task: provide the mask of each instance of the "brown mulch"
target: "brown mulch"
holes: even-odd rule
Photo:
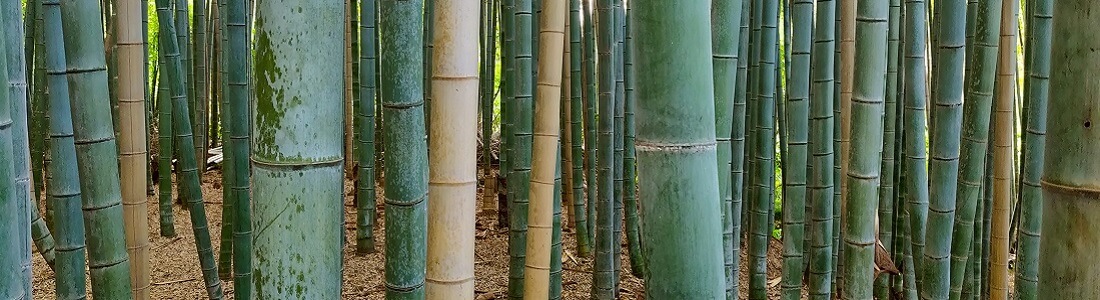
[[[157,196],[149,196],[149,222],[151,245],[152,284],[151,295],[153,299],[206,299],[189,215],[183,206],[176,204],[173,208],[177,238],[166,238],[159,235]],[[479,226],[475,266],[477,299],[505,299],[507,294],[508,255],[507,230],[493,229]],[[354,254],[354,225],[352,221],[345,226],[348,242],[344,250],[343,299],[384,299],[383,274],[383,253],[379,252],[363,256]],[[575,238],[570,228],[563,236],[563,299],[586,299],[590,297],[592,259],[577,256]],[[222,221],[220,171],[212,170],[203,175],[203,190],[215,253],[219,247],[218,239]],[[34,299],[54,299],[54,275],[39,255],[34,255]],[[623,269],[620,288],[620,299],[644,299],[642,280],[631,275],[624,239],[622,258]],[[780,267],[781,243],[772,239],[768,257],[769,298],[779,298],[778,280]],[[346,221],[356,219],[351,194],[353,188],[348,181],[345,188]],[[742,252],[741,291],[742,297],[747,296],[747,257]],[[378,250],[384,249],[383,223],[379,222],[375,232]],[[226,299],[232,299],[232,281],[223,281]],[[478,220],[486,224],[487,220]]]

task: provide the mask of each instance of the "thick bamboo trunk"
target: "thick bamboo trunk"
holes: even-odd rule
[[[282,1],[259,1],[256,7],[256,35],[261,42],[257,42],[255,112],[253,116],[251,163],[253,173],[252,184],[255,188],[251,227],[255,229],[253,258],[255,277],[252,285],[257,299],[335,299],[341,294],[341,280],[343,229],[343,120],[332,116],[344,116],[340,67],[341,59],[316,59],[339,57],[341,52],[340,22],[345,13],[337,1],[305,2],[286,0]]]
[[[117,92],[120,116],[120,158],[122,199],[126,236],[127,251],[130,259],[131,285],[134,299],[148,299],[150,284],[150,244],[148,235],[148,199],[146,195],[146,152],[145,93],[145,72],[142,58],[144,54],[141,27],[141,11],[145,9],[138,0],[124,0],[116,3],[115,8],[118,12],[118,50],[119,83]]]
[[[21,212],[19,204],[20,200],[16,196],[16,184],[13,169],[15,158],[11,145],[13,134],[11,112],[12,100],[6,91],[0,91],[0,146],[0,170],[0,211],[4,212],[0,220],[0,273],[0,296],[9,299],[19,299],[30,298],[23,281],[21,269],[22,244],[19,238],[23,233]],[[6,71],[8,63],[6,57],[7,50],[6,45],[0,45],[0,54],[4,54],[0,59],[0,82],[7,83],[8,75]],[[0,21],[7,16],[0,14]],[[0,5],[11,5],[11,3]]]
[[[3,30],[7,38],[1,47],[6,47],[8,81],[2,81],[8,83],[7,93],[9,97],[12,122],[13,172],[15,183],[15,197],[17,204],[18,220],[25,230],[20,230],[16,240],[20,246],[20,282],[29,293],[32,289],[31,282],[31,234],[29,227],[31,220],[32,188],[30,178],[30,166],[28,111],[27,106],[28,84],[27,73],[28,67],[26,53],[24,45],[24,24],[19,6],[15,2],[0,6],[2,10]]]
[[[717,152],[715,140],[711,34],[711,25],[707,16],[711,7],[707,1],[682,2],[642,1],[632,7],[637,49],[636,65],[638,101],[638,169],[642,200],[642,245],[648,265],[646,296],[651,299],[725,299],[725,278],[723,263],[722,225],[717,172]],[[677,80],[679,84],[667,85],[668,80]]]
[[[470,299],[474,297],[474,243],[477,196],[477,114],[478,105],[477,40],[468,38],[478,31],[479,18],[476,12],[479,7],[477,0],[436,0],[434,4],[436,29],[433,44],[439,47],[433,52],[435,65],[432,69],[433,103],[429,148],[439,149],[429,152],[428,220],[428,232],[426,290],[427,299]]]

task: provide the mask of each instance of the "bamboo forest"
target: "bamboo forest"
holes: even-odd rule
[[[599,299],[874,299],[971,300],[1100,299],[1100,130],[1100,97],[1100,81],[1100,1],[1081,0],[0,0],[0,127],[0,299]]]

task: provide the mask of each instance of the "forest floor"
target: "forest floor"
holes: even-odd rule
[[[202,280],[189,214],[181,204],[172,205],[177,236],[173,238],[160,237],[157,197],[149,195],[149,235],[151,242],[151,258],[152,280],[151,295],[153,299],[205,299],[206,295]],[[378,221],[375,231],[377,253],[358,256],[355,252],[355,208],[352,203],[353,187],[350,181],[346,181],[344,202],[346,215],[345,236],[348,242],[344,248],[343,299],[384,299],[383,265],[384,259],[382,252],[385,244],[384,225]],[[508,265],[508,229],[489,228],[481,225],[496,221],[479,219],[475,253],[476,299],[507,299]],[[571,228],[567,228],[563,237],[563,299],[586,299],[590,298],[592,259],[577,255],[575,237]],[[222,226],[222,190],[219,169],[205,172],[202,178],[206,211],[213,241],[214,253],[218,253],[220,230]],[[34,299],[54,299],[54,274],[36,253],[33,257],[33,271]],[[629,260],[624,237],[622,247],[622,274],[620,282],[620,299],[644,299],[642,280],[630,274]],[[782,244],[771,238],[768,254],[768,289],[770,300],[779,297],[779,279]],[[740,273],[742,298],[747,298],[747,256],[742,252]],[[222,281],[227,300],[232,298],[232,281]],[[382,210],[378,209],[378,218],[382,221]],[[380,200],[382,188],[376,189]]]

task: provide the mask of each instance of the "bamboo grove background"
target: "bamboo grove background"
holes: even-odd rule
[[[491,220],[508,234],[508,299],[562,298],[562,234],[575,234],[577,255],[592,259],[592,299],[617,299],[624,271],[644,279],[649,299],[1009,299],[1097,299],[1100,268],[1091,267],[1089,251],[1100,242],[1094,157],[1100,148],[1093,124],[1097,36],[1091,1],[1013,0],[723,0],[682,2],[645,0],[361,0],[330,1],[252,0],[27,0],[0,3],[3,38],[0,80],[10,83],[0,98],[0,146],[0,218],[0,299],[31,298],[31,245],[55,273],[56,298],[149,299],[149,210],[158,210],[157,235],[176,236],[171,206],[182,205],[190,215],[207,296],[220,300],[231,283],[234,298],[336,298],[341,294],[342,246],[351,242],[357,254],[384,252],[386,299],[473,299],[475,218]],[[203,171],[222,168],[222,231],[211,233],[199,184]],[[343,237],[343,180],[354,182],[355,237]],[[781,268],[768,270],[769,242],[781,242]],[[381,221],[388,241],[380,250],[372,231]],[[768,273],[782,276],[775,292]]]

